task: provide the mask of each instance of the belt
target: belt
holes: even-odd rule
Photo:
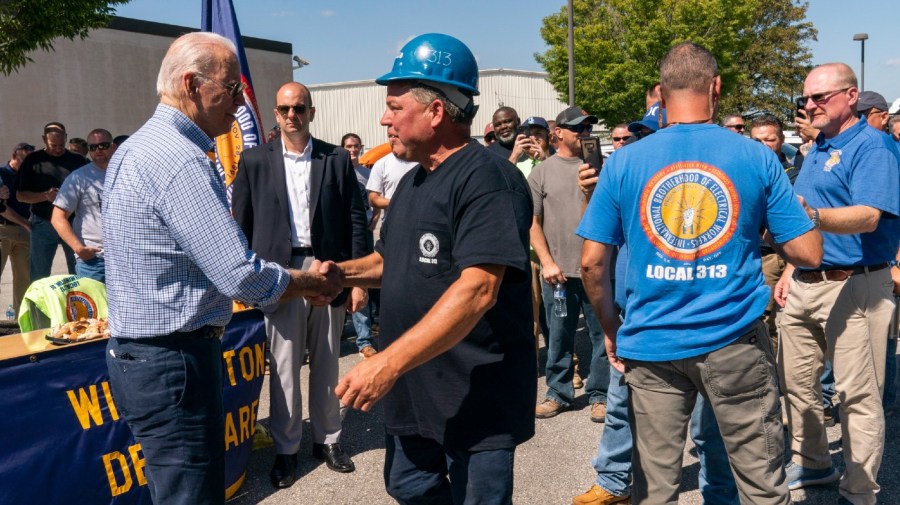
[[[291,256],[301,257],[299,256],[306,257],[313,256],[313,247],[292,247],[291,252]]]
[[[170,335],[171,337],[178,338],[187,338],[212,339],[220,340],[224,333],[224,327],[212,326],[203,326],[203,327],[187,332],[176,332]]]
[[[773,254],[776,254],[776,251],[772,248],[768,246],[761,246],[760,248],[760,252],[761,256],[765,256]]]
[[[888,267],[889,263],[880,263],[876,265],[847,267],[843,268],[839,267],[825,269],[805,271],[798,271],[796,278],[800,281],[806,283],[815,283],[827,281],[843,281],[854,275],[881,270]]]

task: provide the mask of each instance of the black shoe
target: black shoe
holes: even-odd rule
[[[324,460],[327,466],[332,470],[343,473],[349,473],[355,471],[355,466],[351,459],[342,449],[339,443],[327,444],[319,444],[313,443],[313,457],[320,460]]]
[[[297,458],[296,454],[289,455],[277,454],[270,475],[272,483],[275,487],[280,489],[287,488],[293,485],[296,480]]]

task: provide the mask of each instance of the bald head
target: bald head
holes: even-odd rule
[[[276,106],[274,110],[275,119],[281,130],[282,138],[287,146],[293,150],[302,151],[309,139],[309,127],[315,116],[315,109],[312,104],[311,93],[305,85],[297,82],[290,82],[281,86],[276,95]]]
[[[848,65],[841,63],[827,63],[814,68],[809,74],[804,82],[803,95],[810,98],[805,102],[805,108],[812,127],[822,132],[826,138],[831,138],[850,127],[856,120],[856,108],[859,92],[857,88],[857,80],[854,72]]]

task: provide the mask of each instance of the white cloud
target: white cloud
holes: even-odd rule
[[[408,42],[414,38],[414,37],[415,36],[411,35],[402,40],[403,41],[398,41],[393,52],[393,56],[399,55],[402,49]]]
[[[288,11],[284,10],[286,11],[276,11],[271,13],[272,18],[273,17],[291,17],[296,15],[297,14],[293,11]]]
[[[327,9],[320,12],[323,17],[331,17],[335,15],[336,13],[335,11],[330,9]]]
[[[894,59],[887,60],[886,64],[890,66],[900,66],[900,58],[892,58]]]

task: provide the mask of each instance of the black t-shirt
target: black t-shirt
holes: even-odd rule
[[[496,141],[485,148],[493,153],[498,155],[504,159],[508,160],[512,153],[513,143],[508,147],[505,146],[498,141]]]
[[[490,450],[510,448],[531,438],[534,433],[534,404],[536,396],[536,369],[530,297],[529,233],[533,209],[526,180],[514,166],[489,153],[475,141],[450,156],[431,174],[419,165],[401,179],[391,201],[391,211],[386,218],[376,250],[384,259],[383,268],[380,347],[387,347],[423,317],[467,267],[482,264],[502,265],[506,267],[496,303],[467,336],[451,349],[402,376],[384,399],[386,433],[393,435],[418,435],[438,441],[446,447],[464,450]]]
[[[43,192],[53,188],[60,188],[66,177],[73,171],[86,164],[87,160],[78,154],[67,151],[61,156],[57,157],[51,156],[44,150],[39,150],[28,155],[23,161],[19,171],[17,191]],[[50,219],[53,206],[51,202],[43,202],[31,205],[32,213],[46,220]]]

